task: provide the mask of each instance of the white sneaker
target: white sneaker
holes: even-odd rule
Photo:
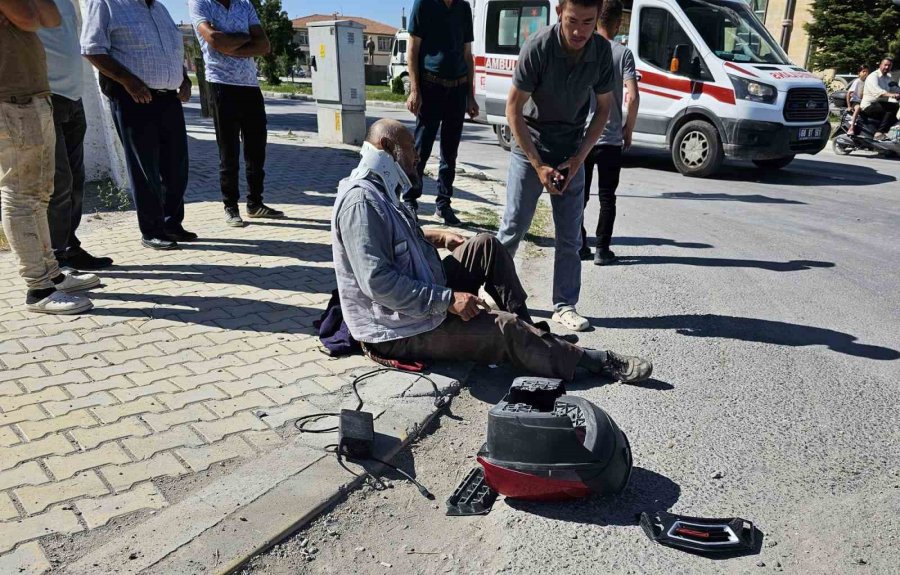
[[[62,268],[60,271],[65,277],[64,281],[54,287],[59,291],[68,293],[90,289],[101,284],[98,275],[87,273],[82,273],[70,268]]]
[[[93,308],[91,300],[84,296],[69,294],[59,291],[55,291],[50,295],[36,303],[26,304],[26,308],[31,312],[61,315],[66,315],[75,314],[87,311]]]
[[[552,315],[552,320],[573,331],[586,331],[590,326],[589,321],[578,313],[575,308],[571,306],[563,307]]]

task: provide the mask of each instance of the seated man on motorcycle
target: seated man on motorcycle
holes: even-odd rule
[[[853,113],[848,132],[851,136],[855,134],[855,127],[861,107],[860,105],[862,100],[865,81],[870,73],[870,69],[866,64],[859,67],[858,76],[850,85],[847,92],[846,97],[847,108]]]
[[[896,99],[900,97],[900,91],[895,84],[892,85],[890,74],[894,61],[890,58],[884,58],[881,62],[878,70],[868,76],[865,83],[861,107],[864,114],[880,122],[875,134],[875,140],[883,140],[887,138],[886,133],[897,120],[898,104]]]

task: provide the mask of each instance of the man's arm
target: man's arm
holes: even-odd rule
[[[231,33],[231,34],[215,30],[211,24],[207,21],[203,21],[197,27],[198,32],[212,49],[228,55],[233,55],[233,51],[239,49],[250,41],[250,34]]]
[[[420,82],[418,65],[419,59],[419,53],[421,46],[421,38],[411,34],[408,45],[407,68],[410,84],[410,92],[407,101],[407,109],[413,114],[417,116],[421,105],[421,98],[419,90]]]
[[[446,230],[430,229],[423,228],[422,231],[427,241],[439,249],[443,248],[451,251],[463,244],[466,240],[463,236]]]
[[[152,101],[152,96],[146,84],[111,56],[107,54],[94,54],[92,55],[85,55],[85,58],[104,75],[122,85],[131,96],[136,103],[148,103]]]
[[[270,43],[262,26],[257,24],[250,26],[249,31],[250,40],[229,54],[236,57],[249,57],[262,56],[268,54],[271,50]]]
[[[628,96],[626,107],[626,121],[623,129],[623,133],[625,145],[624,146],[626,150],[631,147],[633,132],[635,127],[640,105],[640,95],[637,80],[633,78],[625,82],[625,89]]]
[[[466,113],[473,119],[479,115],[479,108],[475,96],[475,66],[474,57],[472,51],[472,44],[468,41],[464,46],[464,54],[468,69],[467,79],[469,88],[469,93]]]
[[[556,188],[553,181],[562,175],[554,168],[544,163],[538,152],[527,126],[523,112],[524,106],[532,94],[522,90],[513,85],[510,89],[507,99],[506,108],[506,117],[516,142],[535,170],[543,186],[550,193],[556,195],[563,193]]]
[[[16,27],[24,31],[33,32],[45,27],[58,27],[61,21],[61,17],[57,8],[52,0],[0,0],[0,13]]]
[[[605,130],[612,101],[611,92],[596,94],[596,107],[594,115],[587,129],[576,154],[559,166],[558,170],[568,170],[570,177],[566,179],[560,189],[560,193],[564,192],[573,178],[575,173],[580,169],[591,150]]]

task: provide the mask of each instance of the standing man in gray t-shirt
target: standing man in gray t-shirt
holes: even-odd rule
[[[615,262],[615,254],[609,249],[616,213],[616,195],[622,164],[622,155],[630,146],[639,106],[639,94],[633,54],[627,47],[614,40],[621,26],[623,9],[622,0],[605,0],[601,9],[598,29],[601,36],[610,42],[611,47],[615,81],[612,93],[613,102],[605,129],[585,161],[584,206],[589,202],[593,170],[596,165],[598,177],[598,194],[600,205],[600,214],[596,230],[597,248],[594,258],[594,265],[605,265]],[[582,226],[582,245],[580,253],[582,259],[590,259],[591,253],[588,243],[586,230]],[[623,91],[627,92],[626,104],[627,110],[623,125]]]
[[[614,84],[610,44],[594,32],[602,0],[560,0],[557,8],[558,24],[538,30],[522,47],[507,100],[506,115],[516,143],[510,156],[507,183],[507,202],[498,237],[512,255],[529,228],[540,196],[545,189],[551,194],[556,239],[553,286],[554,321],[574,331],[586,330],[590,323],[576,311],[581,285],[581,264],[578,252],[581,245],[581,228],[583,215],[584,161],[606,124]],[[584,128],[592,99],[597,110],[586,132]]]

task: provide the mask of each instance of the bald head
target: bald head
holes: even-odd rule
[[[392,119],[381,119],[372,124],[367,134],[366,142],[381,150],[385,151],[392,155],[404,171],[414,183],[418,179],[416,166],[418,162],[413,135],[402,123]]]

